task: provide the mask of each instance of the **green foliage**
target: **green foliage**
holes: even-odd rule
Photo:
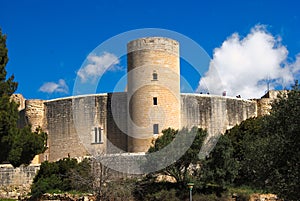
[[[167,190],[163,190],[165,189],[158,191],[152,194],[147,194],[144,199],[146,201],[168,201],[172,200],[173,201],[180,201],[180,199],[176,195],[176,191],[175,189]]]
[[[189,193],[190,191],[186,185],[185,184],[184,188],[179,188],[178,185],[179,184],[167,182],[152,182],[150,183],[146,181],[143,181],[136,184],[135,195],[135,200],[156,201],[165,200],[167,201],[172,200],[183,200],[188,201],[189,199]],[[210,193],[208,193],[204,192],[197,188],[194,188],[192,192],[193,196],[193,201],[225,201],[229,200],[229,195],[225,194],[225,193],[219,196],[217,196],[214,192]]]
[[[272,183],[271,190],[287,200],[298,200],[300,196],[300,123],[300,89],[297,81],[291,91],[287,95],[287,97],[280,97],[272,106],[272,111],[267,125],[269,129],[268,131],[272,137],[270,146],[271,146],[272,159],[272,164],[269,164],[273,170],[269,178]]]
[[[148,153],[152,153],[162,149],[163,148],[172,142],[178,132],[179,131],[169,128],[167,129],[162,131],[163,135],[156,139],[154,145],[149,148]]]
[[[17,83],[13,81],[15,76],[12,76],[7,79],[6,78],[7,73],[5,67],[8,61],[7,51],[6,44],[6,36],[2,35],[1,28],[0,30],[0,163],[7,162],[11,163],[15,167],[19,166],[22,164],[29,164],[34,157],[36,155],[44,152],[45,150],[47,136],[39,127],[35,132],[31,132],[31,128],[28,126],[21,129],[17,128],[18,112],[18,106],[15,102],[10,100],[11,95],[14,93],[17,88]]]
[[[133,194],[136,183],[136,181],[131,179],[127,179],[125,180],[116,180],[109,182],[107,182],[104,189],[103,190],[101,200],[108,200],[121,201],[134,200],[134,196]]]
[[[216,146],[206,159],[203,161],[199,177],[202,182],[206,185],[208,184],[212,185],[216,185],[224,189],[232,184],[238,173],[239,164],[237,160],[233,156],[234,150],[230,140],[226,134],[220,137]]]
[[[31,193],[33,198],[36,198],[47,192],[60,191],[64,192],[74,190],[87,190],[88,186],[84,185],[83,186],[79,186],[76,184],[80,184],[80,181],[75,179],[73,176],[75,171],[80,178],[87,178],[90,174],[90,164],[88,160],[85,160],[80,163],[77,163],[76,159],[65,158],[56,162],[51,163],[47,161],[42,163],[40,169],[35,177],[33,181],[33,185],[31,187]]]
[[[226,196],[222,196],[220,197],[214,194],[196,194],[194,195],[193,196],[193,201],[227,201],[230,199]]]
[[[233,195],[233,194],[239,199],[237,200],[242,200],[249,201],[251,195],[256,194],[265,194],[266,192],[262,190],[258,190],[253,188],[251,188],[248,186],[239,186],[241,187],[236,188],[238,187],[232,187],[228,188],[228,195]]]
[[[35,182],[34,183],[31,188],[31,193],[33,198],[36,198],[42,195],[47,192],[52,191],[50,190],[55,190],[59,189],[59,187],[63,184],[61,179],[60,179],[58,175],[54,175],[54,174],[48,177],[42,178],[38,180]]]
[[[167,197],[171,200],[175,200],[182,196],[180,195],[182,194],[186,194],[190,191],[186,188],[185,187],[185,192],[180,188],[178,188],[178,184],[174,183],[166,182],[150,182],[146,180],[143,180],[136,184],[135,193],[134,191],[135,196],[135,200],[150,200],[148,201],[160,200]]]
[[[30,126],[26,126],[25,128],[20,129],[16,129],[15,133],[14,131],[13,141],[8,159],[9,162],[15,167],[22,165],[20,164],[24,164],[28,165],[31,162],[35,155],[40,154],[38,153],[43,153],[46,149],[45,145],[47,144],[47,134],[40,129],[42,128],[37,128],[35,132],[31,132],[31,128]]]
[[[238,175],[234,182],[237,185],[246,185],[275,193],[286,200],[297,200],[300,196],[300,186],[299,182],[300,178],[300,169],[299,165],[300,157],[300,122],[299,118],[300,114],[300,93],[297,81],[292,90],[278,98],[272,105],[271,114],[267,116],[256,118],[246,120],[226,133],[230,140],[233,147],[233,158],[239,162],[239,170]]]
[[[93,188],[94,176],[91,172],[92,167],[91,166],[91,161],[87,159],[86,159],[81,162],[75,165],[76,166],[68,170],[67,171],[68,179],[70,183],[72,191],[73,190],[83,192],[90,192]]]
[[[2,32],[0,28],[0,97],[4,96],[4,95],[9,97],[13,94],[17,87],[17,83],[13,81],[14,77],[14,76],[9,77],[6,81],[6,79],[7,71],[6,73],[5,67],[8,62],[8,57],[7,55],[8,51],[6,47],[6,35],[2,35]]]
[[[163,135],[155,140],[154,145],[148,149],[148,153],[156,152],[161,150],[175,140],[177,140],[177,147],[173,147],[172,151],[176,150],[177,151],[186,145],[185,143],[188,143],[188,140],[193,140],[190,147],[186,151],[179,159],[172,164],[158,172],[157,173],[174,177],[177,183],[184,186],[190,179],[189,177],[190,173],[188,171],[188,167],[193,164],[197,164],[199,161],[198,155],[207,132],[201,129],[194,128],[189,131],[185,129],[180,131],[169,128],[162,131]],[[195,133],[195,139],[186,139],[191,136]],[[154,163],[158,163],[161,161],[152,159]],[[165,155],[161,157],[166,157]]]
[[[230,139],[233,149],[233,158],[238,161],[240,167],[238,175],[235,179],[235,183],[238,185],[250,185],[255,183],[256,186],[263,187],[265,182],[265,174],[261,172],[264,171],[265,165],[264,160],[265,162],[267,156],[261,153],[266,146],[261,146],[264,144],[266,145],[269,138],[263,134],[265,124],[265,117],[261,117],[259,118],[253,118],[243,121],[240,125],[236,126],[226,133],[225,136]],[[255,153],[252,151],[256,151]]]

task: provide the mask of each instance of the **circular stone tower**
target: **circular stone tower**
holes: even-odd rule
[[[160,134],[162,130],[170,127],[176,129],[180,128],[180,80],[179,43],[173,39],[158,37],[151,37],[147,38],[142,38],[132,41],[127,44],[127,65],[128,69],[127,80],[128,85],[127,92],[127,102],[129,110],[128,115],[128,152],[146,152],[152,144],[152,140]]]

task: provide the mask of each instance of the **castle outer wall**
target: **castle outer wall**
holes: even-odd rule
[[[223,96],[210,95],[202,94],[181,94],[181,117],[182,127],[186,127],[190,128],[196,126],[201,128],[206,129],[212,133],[217,134],[223,133],[227,130],[247,119],[253,117],[257,117],[257,102],[243,99]]]
[[[35,110],[38,114],[31,112],[25,114],[30,124],[31,115],[35,116],[39,116],[45,119],[40,126],[48,133],[48,144],[49,148],[46,157],[45,154],[43,160],[55,161],[67,157],[81,158],[87,156],[96,154],[113,153],[128,152],[128,136],[126,135],[127,129],[127,92],[122,93],[110,93],[64,98],[44,101],[44,110]],[[257,117],[257,101],[253,101],[229,97],[200,94],[181,94],[180,97],[181,106],[180,111],[181,115],[180,117],[182,127],[191,127],[196,126],[214,131],[222,125],[220,132],[224,132],[244,120],[253,117]],[[97,133],[99,139],[94,139]]]
[[[114,94],[101,94],[66,98],[47,101],[45,103],[45,118],[47,123],[46,130],[48,134],[49,152],[48,161],[54,161],[66,157],[78,158],[79,159],[86,156],[103,154],[108,153],[118,153],[127,151],[127,137],[126,133],[127,125],[127,113],[126,108],[127,98],[126,93],[116,93]]]

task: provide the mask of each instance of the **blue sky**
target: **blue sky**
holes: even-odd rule
[[[262,1],[258,0],[246,1],[202,1],[198,0],[184,1],[155,0],[151,1],[135,0],[89,1],[53,0],[1,0],[0,25],[3,33],[7,34],[7,45],[9,52],[9,62],[7,66],[8,74],[15,74],[15,80],[20,84],[16,93],[21,93],[27,98],[50,99],[73,95],[73,87],[80,68],[86,59],[97,46],[115,36],[131,30],[147,28],[157,28],[170,30],[185,35],[200,45],[213,60],[214,65],[207,66],[202,76],[208,78],[201,81],[199,76],[194,76],[196,71],[183,60],[181,73],[195,92],[205,91],[205,87],[217,93],[225,89],[230,95],[245,94],[244,97],[253,96],[258,89],[257,97],[261,95],[266,88],[264,82],[267,74],[273,83],[272,87],[279,88],[278,84],[283,85],[290,85],[292,79],[299,79],[299,73],[300,59],[297,61],[297,55],[300,51],[300,19],[299,12],[300,2],[293,0],[285,0]],[[96,92],[111,92],[120,78],[126,74],[126,57],[117,59],[112,68],[104,74]],[[210,78],[214,78],[211,68],[217,68],[224,85],[215,87],[210,84]],[[100,65],[104,65],[106,60],[114,58],[114,52],[107,52],[99,55]],[[249,75],[244,87],[237,78],[245,79],[245,75]],[[257,72],[266,66],[273,66],[262,72]],[[257,50],[263,50],[260,54],[263,58],[258,55]],[[284,69],[278,69],[278,65]],[[231,79],[236,81],[229,83]],[[46,87],[52,87],[52,91]],[[247,61],[245,65],[243,61]]]

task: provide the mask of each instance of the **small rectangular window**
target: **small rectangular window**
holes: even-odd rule
[[[159,134],[159,124],[153,124],[153,134]]]
[[[157,97],[153,97],[153,105],[157,105]]]
[[[152,77],[153,75],[153,80],[158,80],[158,75],[156,71],[153,71]]]

